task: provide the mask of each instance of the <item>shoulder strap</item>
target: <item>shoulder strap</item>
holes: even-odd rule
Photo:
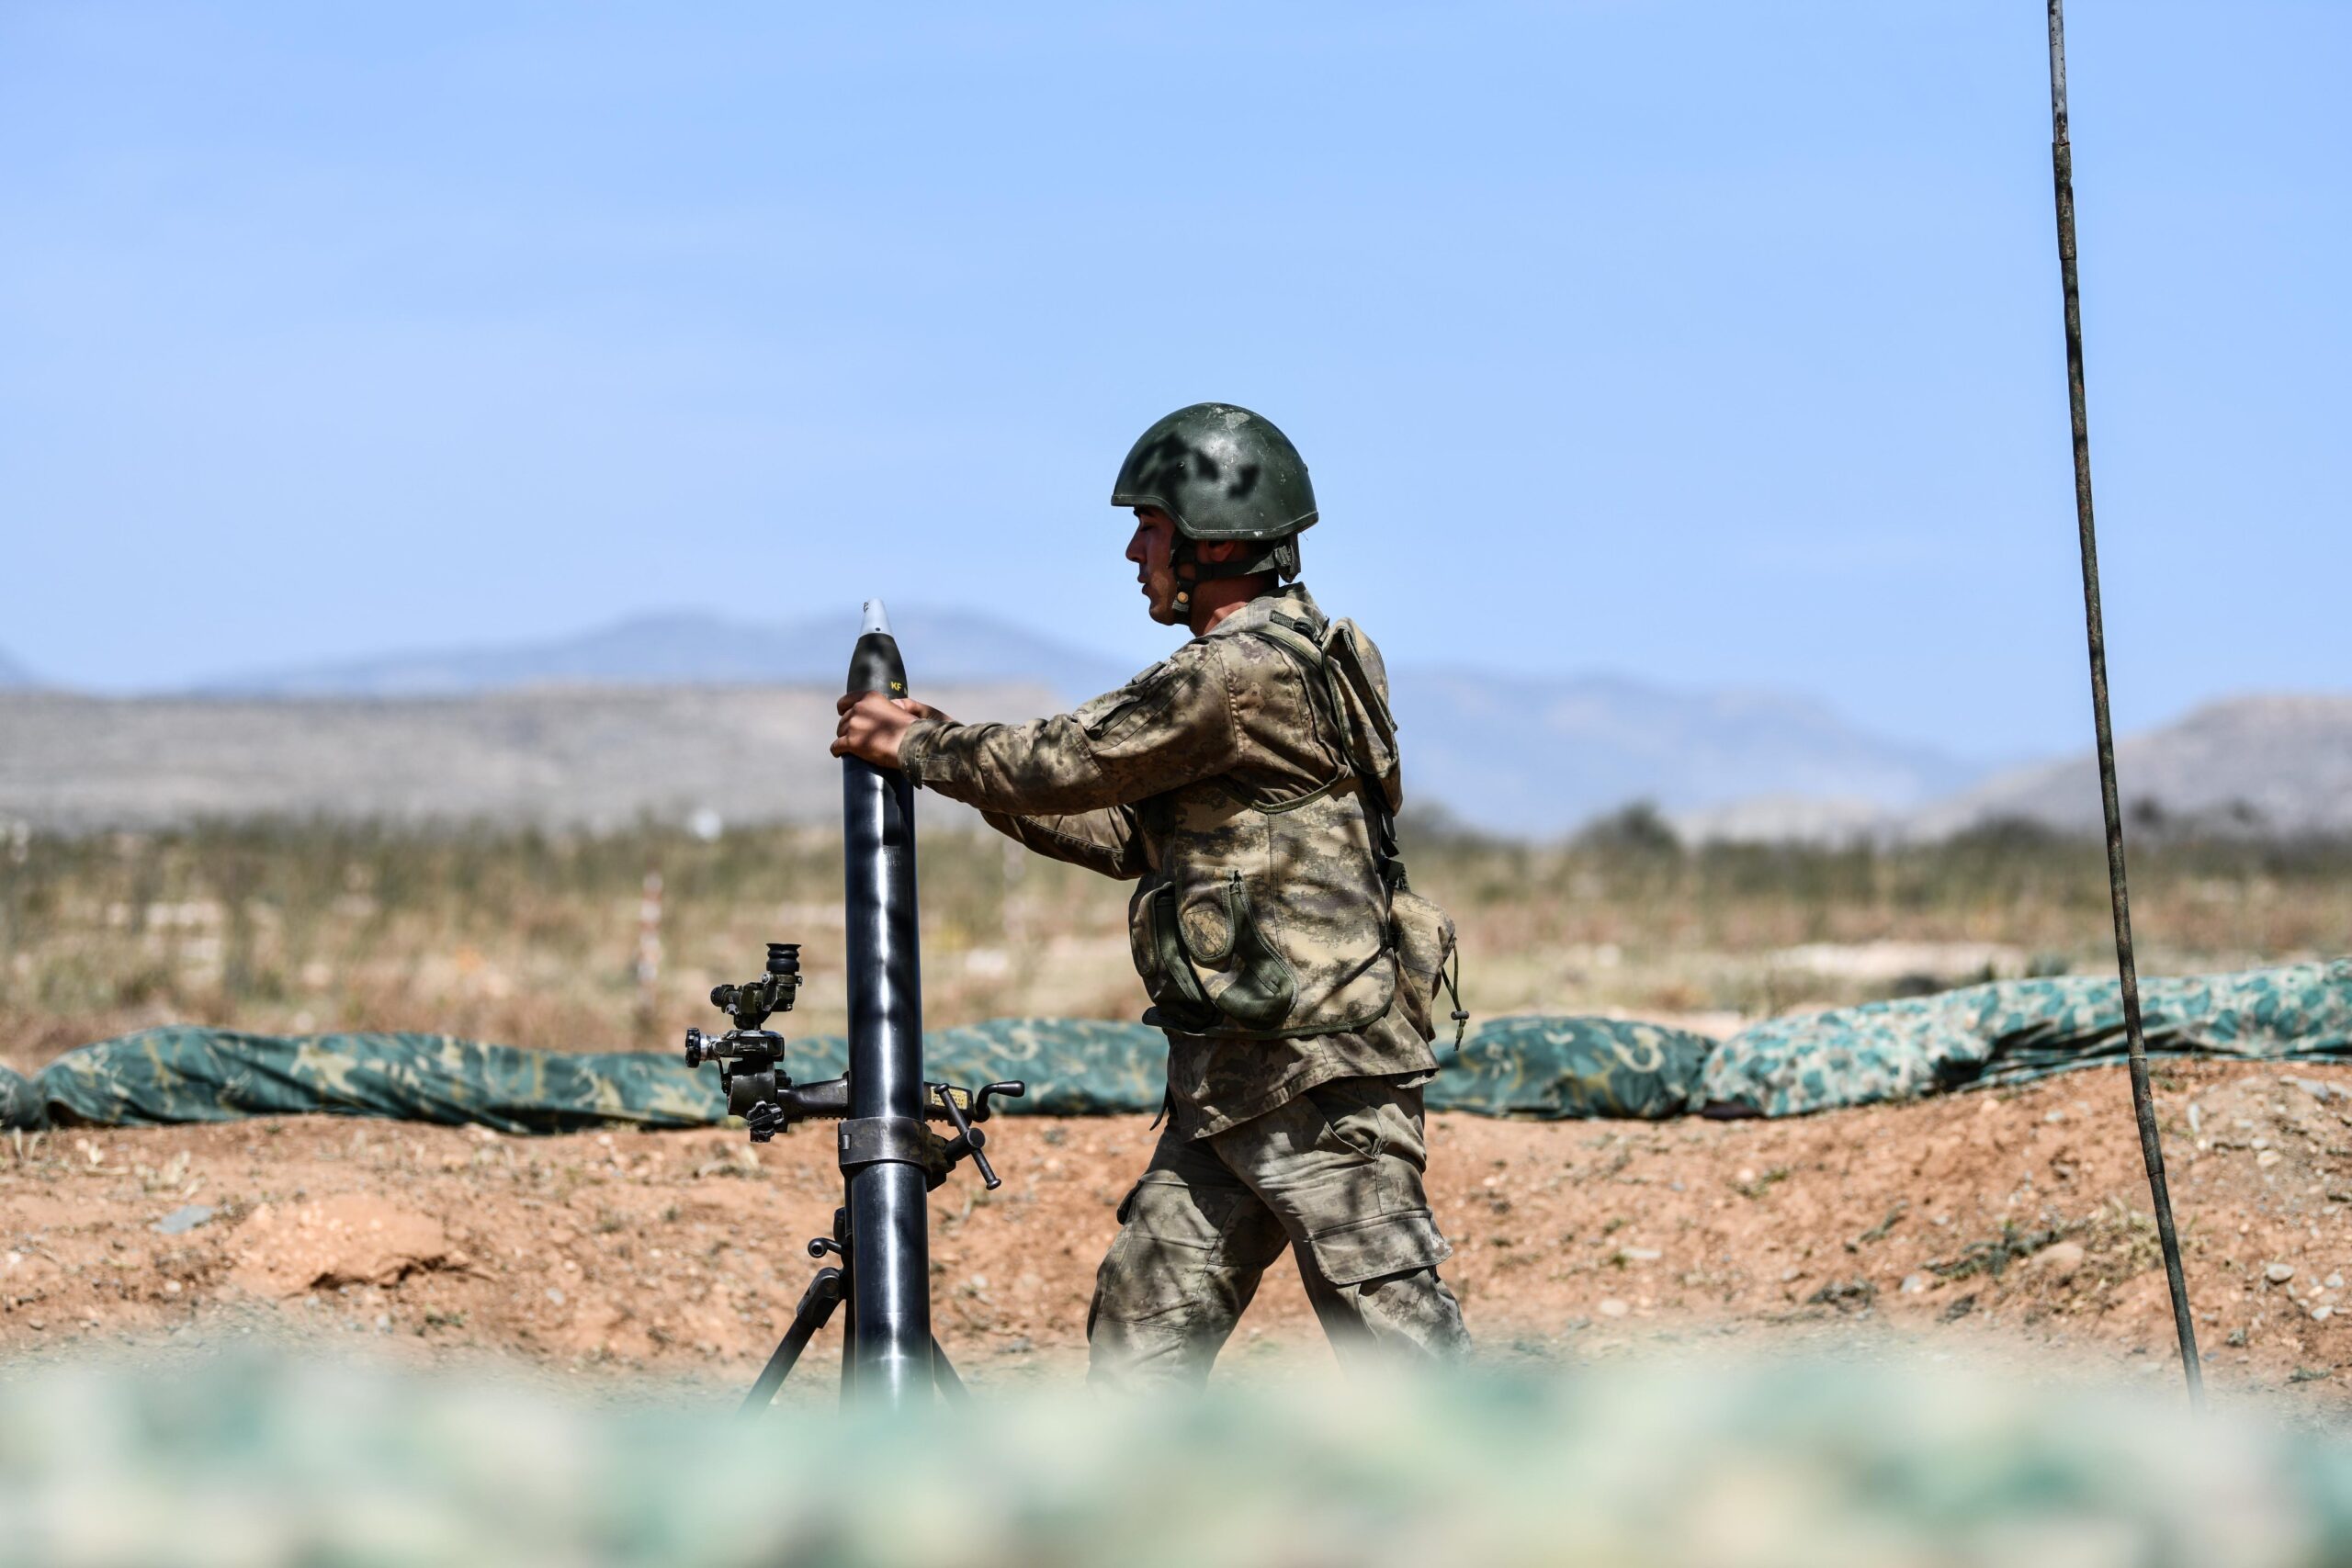
[[[1328,660],[1316,630],[1310,623],[1277,613],[1271,614],[1266,625],[1252,629],[1252,633],[1281,648],[1300,660],[1310,673],[1319,680],[1328,680]]]
[[[1327,716],[1340,737],[1350,773],[1363,782],[1359,791],[1372,826],[1377,867],[1390,899],[1388,941],[1393,947],[1397,942],[1394,900],[1396,893],[1411,891],[1396,831],[1396,817],[1366,759],[1355,755],[1356,736],[1346,716],[1336,683],[1342,678],[1326,649],[1324,638],[1338,623],[1328,623],[1320,634],[1310,622],[1274,612],[1259,633],[1296,658],[1323,694]],[[1452,1003],[1450,1021],[1455,1023],[1454,1048],[1459,1053],[1471,1014],[1463,1006],[1459,987],[1461,957],[1458,944],[1440,964],[1436,981],[1443,984]]]
[[[1346,721],[1344,706],[1332,684],[1337,678],[1312,622],[1273,612],[1263,627],[1254,628],[1256,634],[1290,653],[1302,663],[1312,689],[1319,690],[1326,716],[1340,742],[1346,774],[1365,781],[1359,792],[1374,831],[1374,851],[1383,880],[1391,891],[1409,888],[1396,831],[1396,817],[1364,761],[1352,750],[1352,731]]]
[[[1275,613],[1271,615],[1267,625],[1253,629],[1254,634],[1287,652],[1302,666],[1310,692],[1319,694],[1324,720],[1329,724],[1342,760],[1342,778],[1361,773],[1362,768],[1351,748],[1348,726],[1331,686],[1332,671],[1311,623]]]

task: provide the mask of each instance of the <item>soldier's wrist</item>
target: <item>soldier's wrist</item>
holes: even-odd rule
[[[923,784],[923,766],[928,760],[935,734],[946,726],[940,720],[919,719],[906,728],[900,736],[899,752],[899,767],[911,784],[921,788]]]

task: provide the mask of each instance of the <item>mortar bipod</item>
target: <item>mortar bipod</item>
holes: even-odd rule
[[[735,1026],[715,1036],[689,1028],[684,1038],[684,1062],[690,1068],[717,1064],[729,1112],[743,1118],[752,1142],[763,1145],[803,1120],[837,1122],[837,1159],[848,1198],[857,1173],[880,1165],[908,1166],[921,1171],[926,1194],[942,1185],[956,1165],[969,1158],[990,1191],[1002,1185],[983,1150],[992,1099],[1024,1097],[1026,1084],[1012,1079],[978,1088],[928,1081],[922,1083],[922,1116],[853,1116],[852,1074],[797,1085],[785,1070],[787,1043],[783,1033],[764,1027],[774,1013],[792,1011],[801,980],[797,943],[769,943],[763,975],[753,982],[716,987],[709,997]],[[794,1318],[744,1404],[746,1413],[765,1407],[816,1332],[845,1303],[854,1306],[844,1324],[843,1389],[847,1393],[857,1366],[852,1232],[849,1203],[835,1213],[831,1235],[808,1243],[811,1257],[841,1260],[820,1269],[797,1304]],[[954,1399],[966,1392],[933,1336],[929,1337],[933,1382]],[[954,1129],[952,1138],[932,1132],[927,1122],[944,1122]],[[887,1237],[878,1255],[888,1257]]]
[[[740,1409],[747,1416],[766,1409],[812,1337],[852,1296],[850,1260],[854,1244],[846,1206],[835,1210],[831,1235],[808,1241],[808,1255],[821,1261],[829,1253],[842,1261],[820,1269],[800,1298],[789,1325]],[[1016,1098],[1025,1094],[1025,1083],[1007,1081],[989,1084],[975,1094],[946,1084],[927,1084],[936,1112],[956,1126],[956,1137],[944,1140],[920,1125],[913,1130],[934,1152],[934,1158],[922,1161],[928,1190],[935,1190],[956,1162],[969,1156],[990,1191],[1002,1184],[983,1153],[986,1133],[972,1123],[989,1115],[991,1096]],[[934,1333],[930,1341],[933,1381],[944,1395],[960,1404],[969,1396]],[[855,1122],[844,1121],[839,1143],[843,1175],[874,1158],[892,1156],[871,1153],[868,1140],[853,1136]],[[756,1109],[773,1111],[752,1122],[752,1139],[763,1142],[790,1122],[781,1100]],[[846,1318],[842,1363],[842,1391],[844,1400],[851,1395],[856,1358],[848,1336],[854,1333],[854,1314]],[[972,1109],[967,1112],[956,1096],[965,1094]],[[826,1089],[843,1079],[807,1087]]]

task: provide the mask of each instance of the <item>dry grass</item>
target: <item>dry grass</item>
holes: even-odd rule
[[[800,940],[810,981],[797,1024],[808,1034],[842,1029],[840,851],[833,834],[786,827],[734,830],[710,842],[659,827],[602,836],[277,824],[212,825],[158,834],[26,838],[0,847],[0,1058],[29,1068],[74,1045],[161,1021],[190,1021],[278,1032],[356,1028],[429,1030],[550,1048],[666,1047],[687,1024],[708,1022],[707,987],[755,974],[764,941]],[[2109,961],[2104,865],[2098,846],[2009,829],[1903,850],[1676,846],[1649,818],[1632,812],[1562,846],[1487,841],[1425,822],[1408,838],[1417,885],[1454,909],[1464,931],[1471,1004],[1480,1012],[1612,1010],[1716,1022],[2003,973],[2097,969]],[[1132,1018],[1140,1004],[1125,953],[1124,887],[1021,854],[992,837],[936,831],[923,842],[922,874],[928,1021],[938,1025],[1012,1013]],[[2352,843],[2154,842],[2134,848],[2135,909],[2148,972],[2179,972],[2341,952],[2352,925]],[[644,973],[645,887],[650,873],[662,881],[658,962]]]

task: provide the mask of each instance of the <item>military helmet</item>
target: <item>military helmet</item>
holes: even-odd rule
[[[1158,421],[1138,439],[1120,468],[1110,502],[1115,507],[1155,507],[1168,514],[1181,536],[1193,540],[1282,541],[1315,524],[1318,514],[1306,466],[1292,443],[1272,423],[1245,408],[1205,401],[1182,409]]]

